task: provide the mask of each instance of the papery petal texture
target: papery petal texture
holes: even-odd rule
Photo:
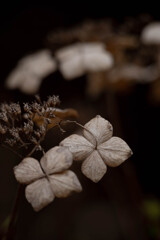
[[[83,133],[85,138],[90,142],[95,145],[95,146],[100,144],[108,140],[112,137],[113,132],[113,128],[111,124],[106,120],[100,116],[98,114],[96,117],[92,119],[87,123],[84,126],[87,130],[84,129]]]
[[[77,177],[74,172],[70,171],[71,170],[66,170],[65,172],[57,174],[54,174],[49,176],[49,180],[51,184],[52,189],[56,197],[61,198],[67,197],[73,191],[79,192],[82,191],[82,188],[80,183]]]
[[[51,188],[50,184],[46,178],[42,178],[28,185],[25,190],[25,194],[28,201],[31,204],[35,211],[39,211],[40,210],[46,206],[53,201],[55,197]]]
[[[116,167],[118,166],[126,160],[132,155],[132,152],[130,148],[125,141],[118,137],[112,137],[112,138],[98,146],[98,151],[100,154],[102,158],[107,165],[111,167]]]
[[[90,155],[90,154],[94,149],[94,147],[92,143],[91,143],[82,136],[81,136],[74,134],[70,136],[63,140],[60,144],[62,146],[68,147],[70,152],[73,154],[73,159],[76,161],[83,160]]]
[[[19,182],[23,184],[27,184],[32,182],[42,177],[44,177],[44,174],[41,168],[39,163],[36,159],[29,157],[24,159],[23,159],[21,163],[15,167],[14,168],[14,173],[17,180]]]
[[[50,174],[54,173],[61,172],[67,169],[72,165],[73,159],[71,152],[68,149],[68,148],[60,146],[55,146],[57,147],[52,148],[41,158],[40,162],[42,167],[46,174]]]
[[[83,173],[86,177],[90,179],[94,182],[96,183],[97,182],[103,177],[107,170],[107,167],[99,154],[96,150],[95,151],[94,150],[90,156],[82,163],[81,169]]]

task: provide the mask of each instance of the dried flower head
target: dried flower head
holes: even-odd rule
[[[144,27],[144,29],[142,31],[141,35],[141,39],[144,44],[156,44],[160,45],[160,22],[152,22],[150,23]]]
[[[79,77],[88,72],[92,72],[109,69],[113,66],[113,58],[111,54],[105,49],[105,45],[102,43],[93,43],[89,42],[91,43],[77,43],[63,48],[58,50],[56,53],[56,57],[57,57],[60,63],[60,70],[63,74],[64,78],[70,80],[74,78]]]
[[[25,158],[19,165],[14,168],[14,173],[17,181],[23,184],[28,184],[25,190],[25,194],[28,201],[31,204],[35,211],[39,211],[40,210],[53,201],[55,197],[62,198],[66,197],[73,191],[80,192],[82,189],[81,185],[75,173],[70,170],[66,170],[72,165],[73,158],[72,160],[72,155],[68,149],[64,147],[55,147],[51,149],[41,158],[40,163],[34,158]]]
[[[20,147],[25,147],[27,150],[32,144],[37,145],[39,141],[44,138],[48,130],[54,127],[59,125],[62,120],[67,119],[71,117],[77,117],[78,115],[77,111],[73,109],[65,109],[63,110],[56,107],[59,105],[60,101],[58,96],[49,96],[47,101],[40,101],[40,97],[36,96],[36,100],[31,103],[24,103],[22,108],[19,103],[1,104],[0,109],[0,130],[1,142],[5,142],[11,147],[15,146],[19,148]],[[36,148],[39,149],[41,148]]]
[[[52,56],[50,51],[46,49],[45,49],[35,53],[27,56],[23,58],[19,61],[17,66],[10,74],[6,80],[6,84],[8,88],[13,89],[18,88],[23,92],[27,94],[34,94],[38,91],[42,81],[45,77],[56,70],[57,66],[56,67],[56,62]]]
[[[81,167],[83,174],[94,182],[97,182],[103,177],[107,170],[107,165],[111,167],[117,167],[132,155],[132,152],[128,145],[121,138],[117,137],[112,137],[113,131],[112,125],[106,120],[100,116],[97,116],[84,125],[83,136],[85,137],[74,134],[70,136],[63,140],[60,144],[62,146],[68,147],[72,154],[75,161],[84,160]]]

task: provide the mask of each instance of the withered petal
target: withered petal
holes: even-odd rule
[[[106,166],[98,152],[95,150],[82,164],[81,169],[84,175],[91,180],[96,183],[103,177],[107,170],[107,166]]]
[[[23,159],[21,163],[15,167],[14,168],[14,174],[17,181],[23,184],[27,184],[32,182],[44,176],[44,174],[41,168],[39,163],[36,159],[29,157],[24,159]]]
[[[70,152],[73,154],[73,159],[77,161],[82,160],[83,160],[87,157],[88,157],[90,153],[94,150],[94,147],[92,143],[91,143],[82,136],[76,135],[78,134],[74,134],[70,136],[63,140],[60,144],[62,146],[68,147]]]
[[[73,161],[73,157],[71,153],[68,149],[68,148],[60,146],[57,146],[52,148],[47,152],[46,152],[44,156],[41,158],[40,162],[43,169],[47,174],[49,174],[61,172],[67,169],[71,166]]]
[[[77,177],[74,172],[70,171],[71,170],[67,170],[62,173],[58,174],[54,174],[49,176],[49,180],[51,185],[52,190],[54,193],[56,197],[61,198],[67,197],[73,191],[77,192],[81,192],[82,190],[81,184],[80,183]]]
[[[28,201],[31,204],[35,211],[39,211],[40,210],[46,206],[53,201],[55,197],[50,185],[50,184],[46,178],[42,178],[28,185],[25,190],[25,194]]]
[[[98,146],[98,151],[100,154],[102,158],[107,165],[111,167],[116,167],[118,166],[126,160],[132,155],[132,151],[125,141],[118,137],[112,137],[112,138]]]
[[[96,117],[92,119],[87,123],[84,126],[87,130],[84,129],[83,133],[85,138],[90,142],[95,145],[98,145],[106,141],[112,137],[113,132],[113,128],[110,122],[98,115]]]

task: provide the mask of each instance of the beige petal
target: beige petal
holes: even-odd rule
[[[132,151],[131,150],[125,141],[124,142],[121,138],[115,137],[113,137],[104,143],[98,146],[98,150],[102,158],[108,166],[114,167],[118,166],[126,160],[132,155]]]
[[[98,152],[95,150],[82,164],[82,165],[81,169],[83,173],[86,177],[90,179],[94,182],[96,183],[97,182],[103,177],[107,170],[107,168]]]
[[[81,192],[82,190],[82,188],[80,183],[77,177],[74,172],[70,171],[71,170],[67,170],[60,174],[54,174],[49,176],[49,178],[51,185],[53,191],[56,197],[61,198],[67,197],[73,191],[77,192]]]
[[[40,210],[46,206],[53,201],[55,197],[51,188],[50,184],[46,178],[42,178],[28,185],[25,190],[25,194],[28,201],[31,204],[35,211],[39,211]]]
[[[70,136],[63,140],[60,144],[62,146],[68,147],[71,152],[73,155],[73,159],[77,161],[82,160],[83,160],[87,157],[88,157],[90,153],[94,150],[94,146],[82,136],[81,136],[74,134]]]
[[[68,80],[71,80],[78,77],[82,76],[85,72],[85,70],[83,64],[82,56],[78,54],[74,56],[72,56],[74,57],[70,59],[66,59],[68,60],[63,62],[60,64],[60,70],[64,78]]]
[[[113,132],[113,128],[109,121],[105,120],[105,119],[98,115],[99,116],[97,116],[89,121],[90,122],[86,123],[84,127],[88,130],[86,130],[83,131],[84,136],[86,137],[88,141],[95,145],[98,145],[106,141],[112,137]]]
[[[41,158],[40,162],[42,167],[47,174],[55,173],[63,171],[67,169],[71,166],[73,161],[73,157],[70,151],[65,147],[57,146],[53,148],[52,148]]]
[[[14,168],[14,173],[17,180],[19,182],[23,184],[27,184],[32,182],[44,176],[44,173],[43,173],[39,163],[36,159],[28,157],[28,158],[23,159],[23,160],[20,164],[15,167]]]

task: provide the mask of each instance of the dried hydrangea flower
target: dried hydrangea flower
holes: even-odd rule
[[[41,158],[40,163],[35,159],[30,157],[24,159],[19,165],[14,168],[14,173],[17,181],[23,184],[28,184],[25,190],[25,194],[28,201],[31,204],[35,211],[38,211],[53,201],[55,197],[61,198],[66,197],[73,191],[80,192],[82,189],[81,185],[77,177],[73,171],[67,170],[72,164],[73,159],[72,155],[68,149],[64,147],[53,147]]]
[[[70,136],[63,140],[60,144],[62,146],[68,147],[73,155],[74,160],[78,161],[80,160],[84,160],[81,167],[83,174],[94,182],[97,182],[103,177],[107,170],[107,165],[111,167],[117,167],[132,155],[132,152],[128,145],[121,138],[117,137],[112,137],[113,131],[112,125],[106,120],[100,116],[96,116],[96,117],[92,119],[84,125],[83,133],[84,137],[79,135],[74,134]]]
[[[52,56],[50,51],[46,49],[37,52],[33,54],[26,56],[19,61],[17,66],[10,74],[6,80],[6,86],[11,89],[19,88],[22,92],[29,94],[34,94],[38,91],[40,86],[43,79],[44,78],[56,70],[57,67],[56,62]]]
[[[150,23],[144,27],[144,29],[142,31],[141,35],[141,39],[144,44],[158,44],[159,46],[160,42],[160,22],[152,22]]]
[[[88,72],[92,72],[105,70],[111,68],[113,65],[113,58],[111,54],[105,49],[105,45],[102,43],[97,43],[76,43],[63,48],[59,49],[55,54],[60,63],[60,70],[62,73],[65,79],[70,80],[79,77]]]

